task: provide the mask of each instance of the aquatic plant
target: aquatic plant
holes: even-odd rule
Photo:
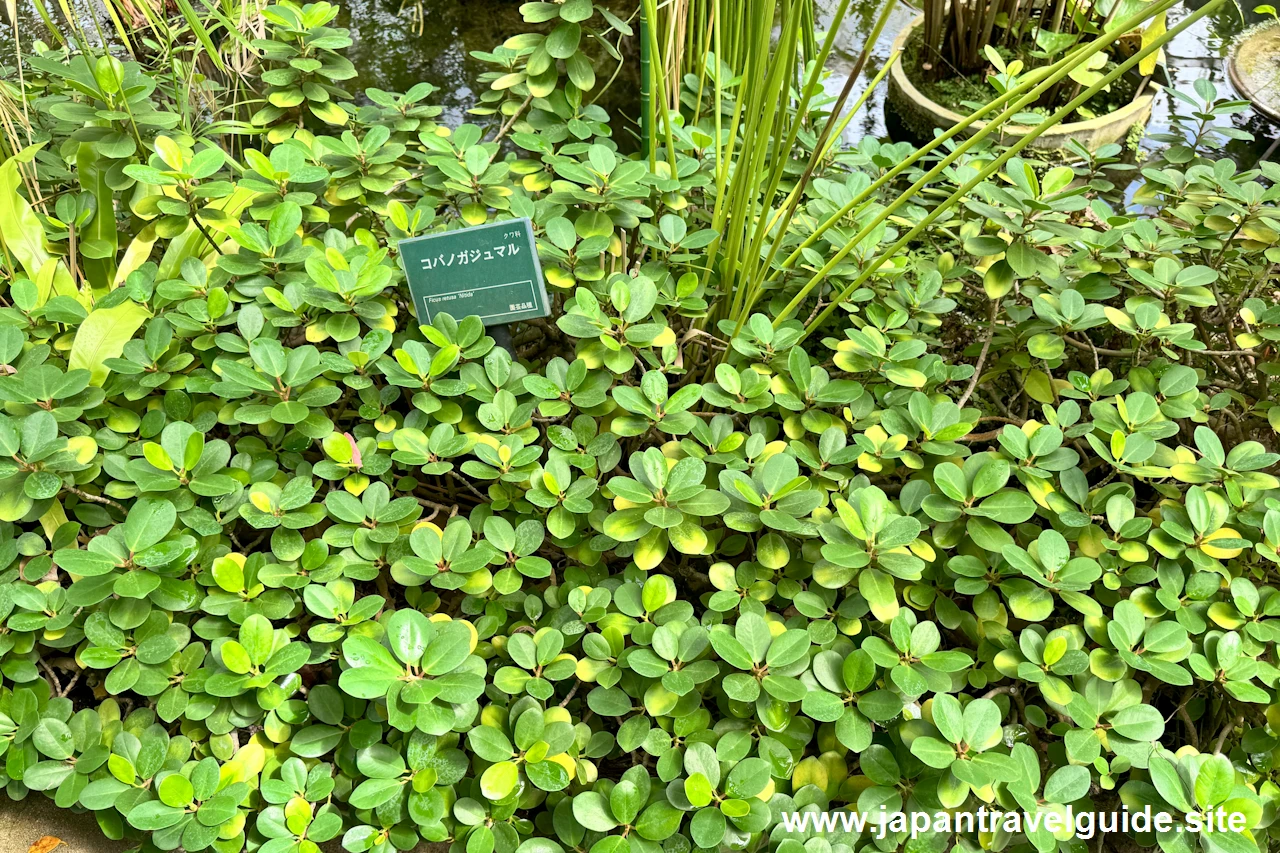
[[[884,851],[942,845],[1048,853],[1073,842],[1038,825],[992,833],[931,831],[913,842],[897,823],[828,832],[783,821],[828,809],[922,813],[989,806],[1041,815],[1150,806],[1170,816],[1168,831],[1130,833],[1169,852],[1261,853],[1275,845],[1280,720],[1276,576],[1280,530],[1275,277],[1280,261],[1280,168],[1239,169],[1198,142],[1140,170],[1142,210],[1112,207],[1106,155],[1073,169],[992,145],[991,132],[1166,1],[1019,81],[978,114],[925,147],[840,139],[841,110],[816,90],[830,38],[815,45],[803,90],[783,93],[778,53],[800,45],[795,25],[748,63],[749,77],[683,85],[679,112],[664,107],[653,158],[620,154],[602,110],[584,102],[563,34],[494,49],[481,124],[445,125],[428,88],[351,99],[333,6],[285,2],[263,10],[257,76],[271,94],[245,119],[193,123],[171,69],[54,47],[32,55],[5,93],[25,116],[0,169],[0,479],[0,774],[8,796],[46,795],[148,850],[312,852],[332,840],[353,853],[442,841],[465,853],[648,853],[727,849]],[[513,352],[497,346],[478,317],[416,319],[397,256],[405,238],[516,217],[531,220],[554,312],[513,330]],[[531,27],[622,31],[603,11],[571,1],[527,4]],[[1222,4],[1212,0],[1125,61],[1136,66]],[[1241,827],[1207,835],[1179,831],[1221,808]],[[1123,62],[1077,95],[1085,99],[1126,70]]]

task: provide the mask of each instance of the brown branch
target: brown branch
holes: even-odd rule
[[[1079,341],[1063,334],[1063,340],[1069,344],[1081,350],[1094,352],[1095,356],[1095,360],[1098,354],[1118,357],[1131,358],[1134,353],[1128,350],[1119,350],[1097,347],[1090,343]]]
[[[1098,347],[1089,342],[1077,340],[1063,334],[1063,340],[1067,343],[1080,350],[1091,351],[1098,354],[1116,357],[1132,358],[1135,352],[1127,350],[1120,350]],[[1259,355],[1259,349],[1225,350],[1206,350],[1184,349],[1187,353],[1212,357],[1244,355]]]
[[[532,101],[533,95],[530,93],[509,119],[503,124],[492,142],[499,142],[508,133],[520,116]]]
[[[991,303],[989,324],[987,334],[982,346],[973,374],[967,388],[957,403],[958,408],[963,409],[973,393],[979,380],[994,334],[998,312],[998,303],[995,299]]]
[[[64,486],[64,489],[79,497],[81,500],[108,505],[118,509],[122,512],[127,512],[123,505],[107,497],[91,494],[73,486]]]
[[[474,487],[469,480],[460,476],[458,473],[450,469],[449,476],[459,481],[480,500],[485,503],[489,503],[489,498]]]
[[[432,519],[439,512],[446,512],[450,518],[458,514],[458,509],[457,505],[449,506],[415,496],[415,500],[421,505],[433,510]]]
[[[582,681],[578,678],[570,691],[559,704],[559,707],[565,707],[574,697],[582,683]]]
[[[996,438],[1003,432],[1003,428],[999,429],[986,432],[973,434],[955,439],[955,441],[968,443],[991,440]]]
[[[1187,349],[1186,352],[1193,354],[1211,356],[1254,356],[1264,354],[1257,349],[1225,350],[1201,350]]]
[[[1236,726],[1242,725],[1245,719],[1243,714],[1239,714],[1232,720],[1228,721],[1219,734],[1214,751],[1214,755],[1221,754],[1225,742],[1227,738]]]
[[[694,327],[690,327],[681,338],[680,343],[682,345],[695,337],[706,337],[711,342],[707,345],[714,349],[723,351],[728,349],[729,343],[703,330]]]
[[[1193,697],[1193,688],[1187,687],[1185,690],[1175,713],[1183,722],[1187,729],[1188,737],[1193,748],[1199,751],[1199,742],[1197,729],[1186,708],[1186,704]]]
[[[37,661],[39,665],[45,673],[47,678],[51,683],[55,695],[63,696],[62,685],[52,668],[41,658],[37,657]]]

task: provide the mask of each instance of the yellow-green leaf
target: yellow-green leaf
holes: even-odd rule
[[[1146,48],[1158,40],[1165,34],[1167,25],[1166,16],[1168,12],[1163,12],[1151,20],[1142,33],[1142,48]],[[1139,62],[1139,73],[1143,75],[1152,75],[1163,51],[1158,50],[1151,53]]]
[[[127,301],[111,308],[93,310],[77,330],[69,360],[69,369],[86,369],[90,371],[92,384],[102,386],[110,371],[104,364],[105,360],[120,356],[126,343],[130,340],[149,315],[144,307],[131,301]]]
[[[1029,397],[1038,402],[1049,404],[1054,403],[1056,398],[1050,377],[1042,371],[1029,371],[1024,381],[1024,388]]]
[[[18,159],[12,156],[0,166],[0,241],[12,256],[17,259],[30,279],[40,285],[38,304],[42,305],[49,297],[52,290],[73,293],[75,288],[66,266],[53,258],[45,247],[45,233],[39,219],[19,190],[22,183],[18,170]],[[51,260],[53,273],[40,274]]]
[[[508,796],[514,789],[518,781],[518,768],[512,761],[503,761],[495,764],[486,769],[482,775],[480,781],[481,793],[490,800],[500,800]]]

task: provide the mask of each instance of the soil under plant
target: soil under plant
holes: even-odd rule
[[[938,104],[961,114],[972,113],[974,104],[985,104],[997,96],[996,90],[988,81],[988,75],[997,72],[991,64],[976,73],[963,74],[951,68],[936,77],[925,68],[926,62],[941,62],[935,55],[932,59],[925,58],[921,34],[918,28],[908,38],[901,61],[908,78],[924,95]],[[1066,121],[1082,121],[1108,114],[1132,102],[1142,79],[1128,74],[1116,81],[1109,90],[1100,93],[1074,112]],[[1068,80],[1050,91],[1042,102],[1023,111],[1047,116],[1074,98],[1080,88],[1072,80]],[[1028,69],[1043,62],[1029,56],[1026,49],[1015,50],[1000,45],[996,50],[1006,65],[1020,58]],[[1115,68],[1115,63],[1110,61],[1099,72],[1104,75]]]

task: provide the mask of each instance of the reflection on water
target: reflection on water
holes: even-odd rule
[[[465,121],[484,122],[489,120],[468,115],[468,110],[477,103],[480,92],[473,88],[481,74],[494,68],[471,55],[476,51],[488,52],[513,35],[529,30],[520,13],[521,0],[340,0],[343,8],[336,25],[348,28],[354,45],[345,52],[359,73],[348,85],[352,91],[373,87],[403,92],[423,80],[438,87],[431,101],[445,108],[442,118],[450,127]],[[611,114],[613,135],[623,150],[636,150],[635,123],[622,121],[620,115],[637,116],[639,96],[638,52],[603,94],[592,92]],[[605,56],[596,72],[601,89],[612,75],[617,62]],[[621,11],[627,4],[609,3]]]
[[[472,51],[488,51],[514,33],[524,30],[518,3],[507,0],[425,0],[420,25],[413,0],[342,0],[342,11],[335,25],[349,28],[354,45],[344,53],[357,68],[358,77],[345,83],[350,92],[372,87],[402,92],[425,80],[438,88],[431,101],[444,107],[444,119],[451,127],[467,119],[466,110],[477,102],[477,93],[471,89],[479,75],[491,68],[470,55]]]
[[[1215,84],[1221,97],[1236,97],[1228,79],[1227,58],[1232,42],[1237,35],[1265,17],[1251,12],[1263,0],[1243,0],[1245,11],[1230,5],[1199,21],[1178,37],[1165,50],[1170,80],[1177,87],[1189,89],[1193,80],[1205,77]],[[861,0],[857,10],[850,13],[842,27],[838,43],[840,56],[833,65],[834,72],[826,87],[834,95],[842,88],[874,22],[879,7],[875,0]],[[1280,133],[1280,128],[1251,110],[1236,118],[1236,125],[1254,135],[1253,143],[1231,141],[1227,147],[1228,153],[1243,165],[1250,165],[1270,150],[1269,159],[1280,158],[1271,145]],[[846,135],[852,140],[867,135],[885,136],[884,89],[873,93],[863,110],[851,121]],[[878,42],[864,72],[864,80],[868,83],[884,65],[896,34],[918,13],[900,4]],[[1166,92],[1157,99],[1149,127],[1154,132],[1167,132],[1173,115],[1186,115],[1186,106]],[[1192,10],[1208,0],[1186,0],[1169,13],[1168,27],[1172,28]],[[838,0],[817,0],[825,12],[821,19],[829,22]]]
[[[354,44],[347,54],[360,73],[350,84],[351,89],[373,87],[402,91],[423,80],[439,88],[432,100],[445,108],[444,118],[450,125],[476,118],[467,116],[467,109],[477,101],[476,78],[489,67],[470,55],[472,51],[486,51],[525,28],[520,15],[520,0],[342,0],[343,11],[338,24],[349,28]],[[1244,11],[1230,5],[1194,25],[1166,49],[1169,74],[1175,85],[1189,88],[1191,81],[1204,76],[1214,82],[1222,96],[1234,96],[1227,75],[1227,56],[1234,36],[1263,18],[1250,10],[1261,0],[1243,0]],[[856,0],[840,30],[826,87],[833,96],[842,88],[874,22],[881,0]],[[600,102],[613,116],[614,136],[625,150],[633,150],[639,88],[635,38],[623,70]],[[1243,164],[1250,164],[1270,148],[1280,129],[1251,111],[1235,118],[1238,125],[1255,135],[1254,143],[1230,142],[1228,152]],[[870,81],[886,62],[894,36],[917,13],[901,3],[892,15],[864,70],[864,81]],[[885,136],[883,85],[850,123],[845,134],[851,141],[866,135]],[[29,0],[19,0],[19,33],[24,45],[49,36]],[[98,31],[111,32],[108,20],[96,21],[90,7],[101,17],[101,5],[83,0],[69,0],[91,41],[98,41]],[[1166,131],[1174,111],[1187,108],[1166,93],[1158,99],[1151,125],[1153,131]],[[1172,25],[1207,0],[1188,0],[1169,14]],[[0,19],[0,45],[11,60],[13,39],[12,28]],[[819,27],[828,25],[838,0],[819,0]],[[620,11],[638,5],[632,0],[611,2]],[[609,66],[599,75],[602,83],[612,74],[612,60],[604,59]]]
[[[1264,19],[1263,15],[1255,14],[1252,10],[1262,0],[1243,0],[1240,8],[1230,4],[1196,23],[1165,49],[1171,82],[1176,86],[1189,89],[1195,78],[1207,78],[1214,83],[1221,97],[1238,97],[1228,79],[1227,60],[1233,40],[1245,30]],[[1276,149],[1272,144],[1280,133],[1280,128],[1252,109],[1235,118],[1235,124],[1255,136],[1253,143],[1231,140],[1227,146],[1227,153],[1243,165],[1250,166],[1265,154],[1270,159],[1277,159]],[[1151,125],[1152,130],[1167,130],[1171,114],[1187,116],[1187,106],[1166,94],[1159,99]],[[1171,11],[1169,18],[1170,28],[1187,15],[1187,8],[1199,8],[1206,0],[1184,0],[1184,4]]]
[[[827,91],[836,97],[847,82],[849,72],[853,69],[880,12],[881,4],[875,0],[859,0],[844,19],[829,67],[833,72],[826,84]],[[850,101],[855,100],[868,83],[883,69],[890,56],[892,44],[897,35],[919,12],[899,2],[894,10],[879,39],[872,50],[863,72],[864,86],[856,87],[851,94]],[[867,136],[886,137],[884,109],[886,87],[884,83],[871,94],[863,107],[849,123],[844,136],[851,141]],[[818,25],[826,30],[839,3],[835,0],[817,0],[820,11]]]

